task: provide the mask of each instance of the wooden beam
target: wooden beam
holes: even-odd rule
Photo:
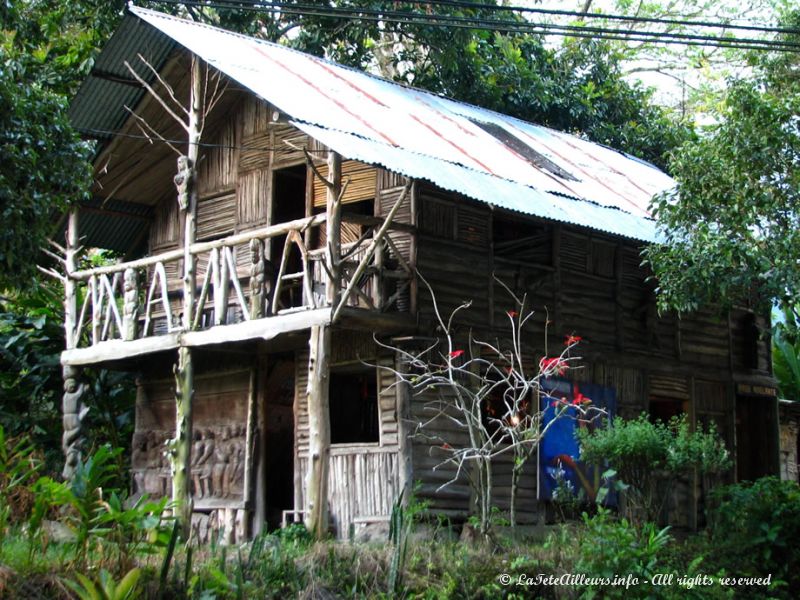
[[[193,243],[190,247],[192,253],[197,254],[227,246],[234,246],[247,243],[252,239],[264,239],[283,235],[293,230],[305,231],[307,229],[324,223],[327,218],[323,213],[309,218],[298,219],[277,225],[241,233],[217,240],[206,242]],[[86,280],[95,275],[111,274],[123,271],[127,268],[140,269],[161,262],[170,262],[184,257],[184,249],[176,249],[156,255],[146,257],[125,263],[119,263],[98,268],[75,271],[72,275],[74,279]]]
[[[335,323],[353,290],[358,284],[359,279],[368,265],[378,245],[382,240],[392,222],[394,216],[405,199],[411,187],[411,181],[404,186],[402,192],[393,206],[387,215],[381,227],[375,235],[363,258],[353,274],[347,287],[336,306],[333,317],[333,322]]]
[[[84,366],[133,358],[164,351],[176,350],[179,346],[179,333],[173,333],[157,336],[148,337],[132,341],[110,340],[84,348],[76,348],[67,350],[61,354],[61,363],[65,365]]]
[[[331,318],[331,311],[329,307],[313,310],[303,310],[283,315],[278,315],[263,319],[241,322],[236,324],[216,326],[206,330],[200,331],[188,332],[180,336],[180,344],[190,347],[197,347],[255,339],[270,340],[281,334],[305,330],[310,327],[330,324]]]
[[[309,340],[308,386],[307,393],[309,428],[309,464],[306,482],[306,526],[317,539],[321,539],[327,534],[329,513],[328,500],[328,483],[330,440],[329,396],[329,367],[331,340],[331,331],[329,326],[313,326]]]

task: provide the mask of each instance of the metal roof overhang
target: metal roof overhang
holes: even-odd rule
[[[381,166],[413,178],[425,179],[440,187],[497,207],[647,242],[657,241],[656,224],[646,213],[651,196],[672,186],[675,182],[653,166],[613,150],[570,135],[388,81],[280,46],[149,10],[131,7],[131,12],[104,49],[91,76],[81,88],[69,111],[75,126],[86,133],[118,130],[129,116],[124,106],[134,106],[144,92],[140,87],[131,85],[122,65],[142,52],[159,69],[174,48],[183,46],[288,115],[294,125],[347,158]],[[531,161],[479,125],[486,123],[530,147],[531,152],[575,177],[569,180]]]

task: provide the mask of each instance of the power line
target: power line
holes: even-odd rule
[[[559,9],[548,9],[527,7],[465,2],[461,0],[427,0],[418,4],[453,6],[460,8],[470,8],[491,10],[499,12],[513,12],[539,14],[555,16],[571,16],[583,19],[614,20],[626,22],[663,24],[664,25],[684,25],[697,27],[756,31],[768,33],[782,33],[799,34],[800,30],[788,28],[773,27],[758,25],[743,25],[731,23],[652,17],[646,17],[590,12],[571,11]]]
[[[168,3],[229,10],[244,10],[269,14],[287,14],[299,16],[311,16],[413,25],[467,29],[482,29],[510,33],[526,33],[540,35],[554,35],[581,38],[636,42],[644,42],[751,50],[769,50],[795,52],[800,51],[800,43],[760,39],[663,32],[634,31],[603,27],[551,24],[547,23],[519,22],[482,18],[469,18],[450,15],[422,14],[388,10],[322,7],[302,4],[288,4],[281,2],[265,2],[258,5],[253,5],[236,2],[210,2],[170,0],[161,0]]]

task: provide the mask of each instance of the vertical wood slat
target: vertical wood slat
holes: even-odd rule
[[[334,447],[331,452],[328,485],[328,496],[331,523],[339,539],[346,539],[356,519],[386,518],[390,516],[393,503],[400,494],[399,460],[396,448],[352,449],[345,447]],[[307,476],[308,468],[308,459],[302,456],[298,462],[301,477]]]

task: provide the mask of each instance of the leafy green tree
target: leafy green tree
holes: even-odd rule
[[[87,160],[87,149],[70,128],[65,114],[63,99],[22,77],[19,68],[0,47],[0,220],[2,227],[0,234],[0,288],[31,286],[41,248],[52,231],[53,216],[82,196],[88,188],[90,177]]]
[[[772,347],[773,370],[778,383],[779,392],[782,398],[795,401],[800,401],[800,320],[796,311],[786,306],[783,312],[783,320],[776,324],[773,332]]]
[[[663,233],[663,243],[648,247],[645,254],[656,274],[661,308],[690,310],[704,304],[716,304],[724,308],[734,303],[750,301],[763,307],[774,301],[797,306],[800,284],[800,118],[800,80],[796,77],[800,61],[794,52],[778,55],[752,56],[753,77],[733,81],[717,111],[716,120],[698,140],[687,142],[676,151],[670,163],[671,172],[679,183],[675,190],[656,199],[652,207]],[[800,12],[784,25],[796,30],[800,24]]]

